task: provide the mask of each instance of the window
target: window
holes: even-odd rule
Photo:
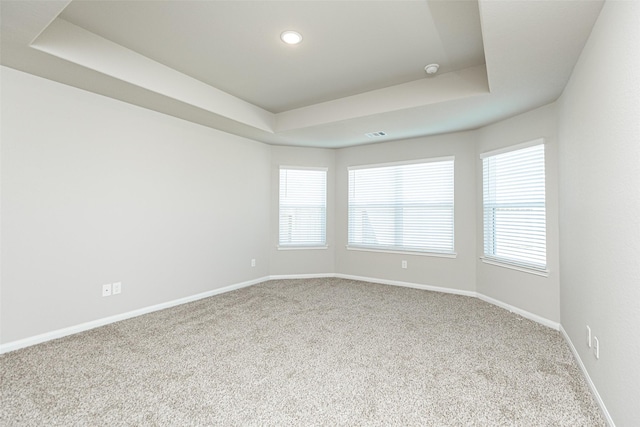
[[[280,167],[279,188],[279,244],[280,248],[313,247],[326,247],[326,169],[313,169]]]
[[[545,170],[544,147],[542,140],[536,140],[520,148],[490,152],[482,155],[483,163],[483,208],[484,230],[484,260],[488,262],[495,261],[535,270],[546,270]]]
[[[406,163],[358,167],[349,167],[348,228],[348,248],[353,249],[417,252],[454,255],[454,161],[451,157]]]

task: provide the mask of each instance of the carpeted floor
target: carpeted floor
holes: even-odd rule
[[[340,279],[272,281],[121,322],[0,356],[1,393],[0,426],[88,426],[147,425],[176,426],[324,425],[517,426],[606,426],[568,347],[559,333],[474,298]]]

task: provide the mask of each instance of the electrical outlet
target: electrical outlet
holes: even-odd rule
[[[406,260],[402,260],[401,265],[403,269],[406,269],[407,267],[407,262]]]
[[[594,348],[594,354],[596,359],[599,359],[599,348],[600,350],[599,342],[598,338],[594,336],[593,338]]]
[[[591,330],[589,326],[588,325],[586,326],[587,332],[587,344],[590,349],[592,346],[592,339]]]
[[[111,296],[112,292],[112,285],[110,284],[103,284],[102,287],[102,296],[104,297]]]
[[[251,267],[256,267],[256,261],[255,259],[251,259]]]
[[[114,282],[112,286],[112,294],[114,295],[119,294],[121,293],[121,289],[122,283],[120,282]]]

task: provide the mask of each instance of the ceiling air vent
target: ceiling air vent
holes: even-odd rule
[[[382,131],[380,131],[376,132],[366,133],[365,135],[370,138],[382,137],[387,135],[386,133]]]

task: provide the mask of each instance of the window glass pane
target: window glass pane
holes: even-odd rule
[[[326,170],[315,170],[280,168],[279,211],[279,246],[326,246]]]
[[[544,144],[534,146],[483,158],[483,204],[484,226],[484,256],[490,258],[523,266],[542,269],[546,268],[546,225]]]
[[[443,253],[454,253],[454,204],[453,200],[454,174],[454,160],[428,161],[411,164],[380,166],[368,168],[353,168],[349,170],[349,195],[348,242],[349,246],[373,249]]]

